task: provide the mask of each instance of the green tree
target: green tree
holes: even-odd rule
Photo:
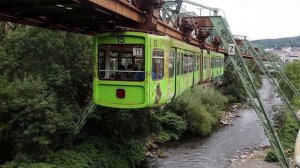
[[[21,152],[36,151],[46,151],[59,148],[64,138],[73,127],[76,119],[82,108],[90,91],[90,84],[92,80],[92,41],[90,37],[75,34],[22,26],[8,32],[4,38],[3,43],[0,48],[0,82],[0,98],[1,102],[0,117],[0,141],[9,144],[7,151],[12,151],[11,155]],[[1,155],[0,159],[8,157]]]
[[[300,91],[300,62],[294,62],[292,63],[286,64],[284,71],[285,74],[293,84],[296,88],[297,89]],[[300,98],[298,97],[297,96],[284,81],[278,81],[280,82],[280,86],[283,91],[289,100],[290,99],[292,102],[292,104],[300,107]]]
[[[239,77],[234,68],[232,64],[229,64],[225,70],[223,80],[223,86],[225,95],[229,96],[228,97],[230,102],[242,102],[246,100],[247,96],[247,94],[245,90],[244,89],[242,82]]]

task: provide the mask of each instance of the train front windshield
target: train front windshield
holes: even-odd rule
[[[112,80],[133,81],[144,81],[145,77],[145,56],[144,45],[122,44],[117,44],[109,45],[100,45],[99,48],[99,78],[102,80]]]

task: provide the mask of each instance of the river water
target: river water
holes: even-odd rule
[[[234,120],[234,125],[226,126],[220,128],[209,137],[203,139],[195,137],[191,138],[186,138],[183,140],[178,141],[171,145],[161,147],[165,152],[169,158],[159,158],[155,157],[147,159],[147,167],[150,168],[225,168],[230,166],[230,160],[245,150],[253,149],[262,145],[268,145],[269,143],[264,133],[264,131],[255,112],[251,107],[247,109],[241,109],[237,111],[240,116]],[[273,90],[266,79],[263,79],[263,85],[259,92],[266,108],[270,113],[273,105],[282,103],[280,101],[276,96]]]

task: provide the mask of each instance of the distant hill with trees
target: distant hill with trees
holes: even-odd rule
[[[280,47],[278,48],[285,47],[300,47],[300,36],[295,36],[297,37],[289,37],[274,39],[264,39],[251,41],[253,45],[254,44],[257,45],[261,45],[265,48]]]

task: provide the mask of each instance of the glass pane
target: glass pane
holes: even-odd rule
[[[180,53],[177,53],[176,60],[176,65],[177,63],[176,68],[176,72],[177,70],[176,74],[179,75],[180,73]]]
[[[199,58],[196,54],[194,57],[194,71],[197,71],[198,69],[198,58]]]
[[[189,63],[188,62],[189,65],[189,72],[193,72],[193,55],[190,55],[189,57],[189,61],[188,59]]]
[[[163,56],[164,54],[162,50],[155,50],[154,49],[153,54],[152,65],[153,63],[152,70],[152,78],[153,80],[162,79],[164,75],[164,60]]]
[[[116,80],[137,81],[143,81],[145,77],[144,66],[144,45],[140,45],[127,44],[123,45],[99,45],[99,76],[101,80]]]
[[[188,59],[188,55],[184,55],[183,58],[183,71],[184,75],[186,73],[188,73],[189,63]]]
[[[174,51],[171,50],[169,54],[169,77],[173,77],[174,75]]]

